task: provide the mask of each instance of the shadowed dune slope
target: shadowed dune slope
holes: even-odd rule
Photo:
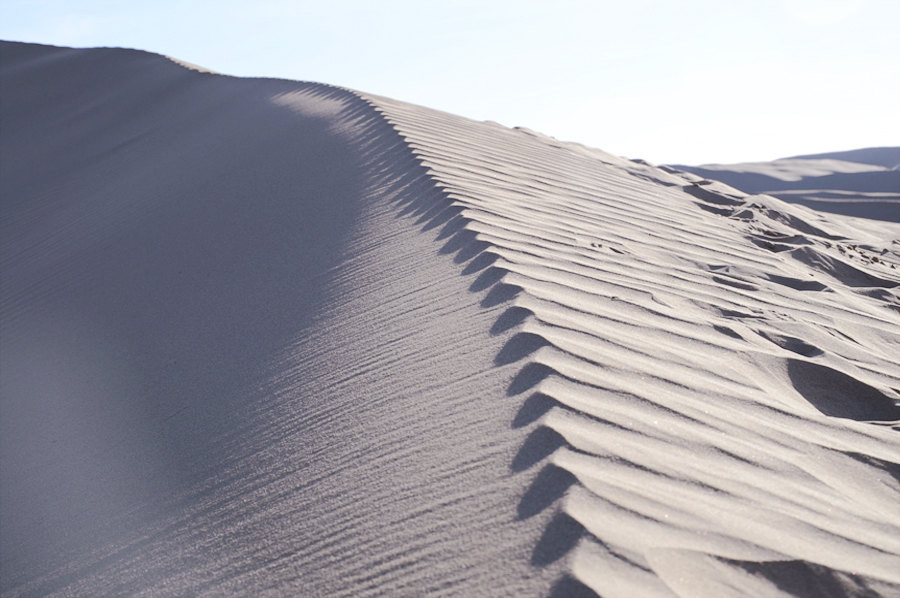
[[[535,568],[528,559],[550,515],[518,520],[514,508],[533,473],[509,471],[521,434],[509,428],[517,407],[503,395],[517,367],[493,363],[505,337],[488,333],[503,306],[481,307],[483,294],[469,291],[458,255],[470,245],[448,246],[452,209],[390,126],[355,94],[321,85],[269,80],[243,80],[189,71],[159,56],[123,50],[75,50],[6,44],[2,48],[2,415],[0,475],[0,594],[16,595],[455,595],[540,594],[561,575],[561,565]]]
[[[227,77],[188,68],[149,53],[113,49],[77,50],[7,43],[0,46],[2,186],[0,328],[0,591],[5,595],[267,595],[836,596],[900,594],[900,406],[900,226],[826,215],[670,169],[661,169],[541,135],[320,84]]]

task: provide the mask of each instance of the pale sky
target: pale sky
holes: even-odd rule
[[[4,39],[81,47],[124,46],[165,54],[227,74],[242,76],[265,76],[330,83],[510,126],[524,126],[566,141],[576,141],[620,155],[662,163],[737,162],[900,143],[900,0],[616,0],[502,0],[498,1],[354,0],[155,1],[111,0],[0,0],[0,37]]]

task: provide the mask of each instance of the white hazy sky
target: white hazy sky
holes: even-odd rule
[[[0,39],[77,46],[124,46],[166,54],[227,74],[289,78],[336,84],[510,126],[523,126],[566,140],[657,163],[737,162],[880,145],[900,145],[900,0],[586,0],[418,1],[400,0],[256,0],[252,1],[0,0]]]

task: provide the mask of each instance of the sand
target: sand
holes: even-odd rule
[[[389,99],[320,84],[226,77],[148,53],[117,49],[78,50],[4,42],[0,47],[2,195],[0,306],[0,591],[4,595],[276,595],[831,596],[900,594],[900,407],[900,224],[820,213],[669,168],[662,169],[528,131],[479,122]]]

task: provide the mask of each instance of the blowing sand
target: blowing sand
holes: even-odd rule
[[[4,595],[282,595],[827,596],[900,595],[900,359],[900,224],[823,214],[670,169],[661,169],[520,129],[510,129],[328,85],[222,76],[143,52],[114,49],[81,50],[3,42],[0,48],[2,193],[0,307],[0,592]]]

